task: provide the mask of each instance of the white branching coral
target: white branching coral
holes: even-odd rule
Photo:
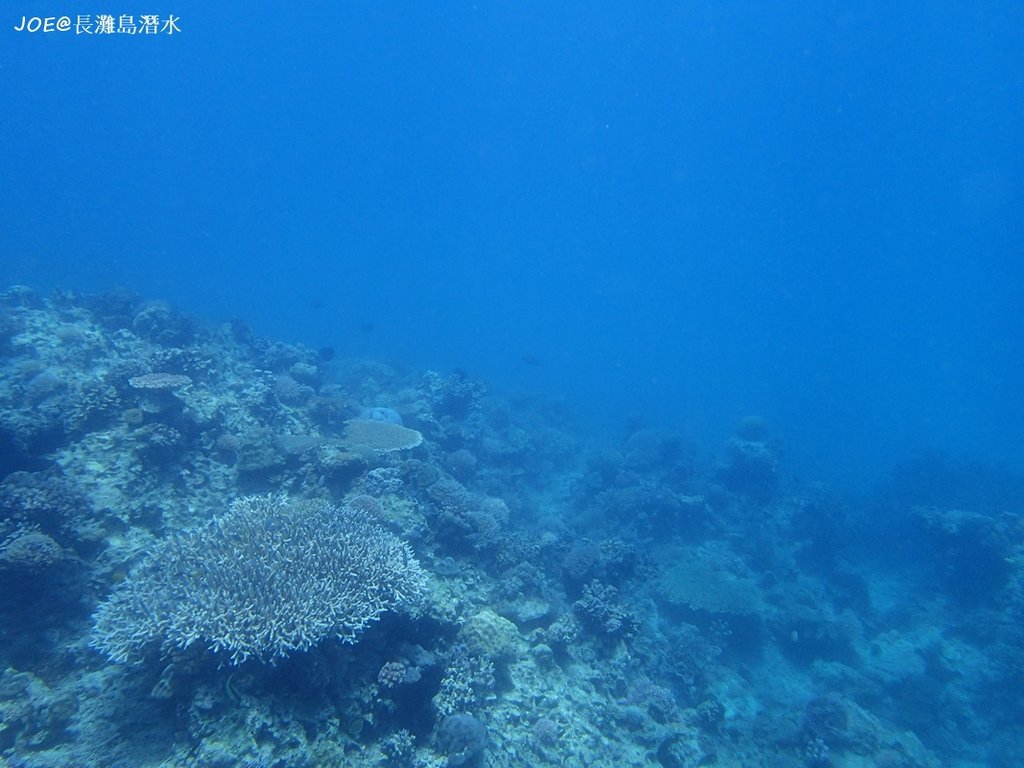
[[[251,496],[234,501],[227,513],[205,525],[165,539],[119,584],[95,613],[92,645],[119,663],[139,659],[150,646],[160,642],[163,652],[199,643],[237,665],[250,658],[271,662],[333,637],[352,644],[363,629],[389,610],[418,608],[426,593],[426,576],[408,545],[357,510],[316,501],[291,500],[284,496]]]

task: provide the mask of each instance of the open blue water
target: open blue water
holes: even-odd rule
[[[1021,153],[1024,18],[1017,3],[856,6],[843,3],[655,3],[640,9],[613,3],[415,4],[325,3],[261,10],[187,1],[160,11],[180,16],[181,34],[146,38],[14,34],[21,15],[91,11],[26,0],[6,11],[2,64],[4,161],[2,221],[3,281],[86,290],[120,284],[210,318],[243,317],[262,333],[444,369],[461,366],[507,391],[537,391],[566,397],[595,429],[618,434],[626,411],[704,441],[718,442],[747,413],[761,414],[783,432],[807,474],[862,481],[907,451],[936,447],[1019,465],[1023,372]]]

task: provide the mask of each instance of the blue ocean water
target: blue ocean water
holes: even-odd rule
[[[2,212],[3,281],[96,290],[117,283],[210,318],[242,317],[266,334],[443,369],[460,366],[508,391],[542,392],[566,398],[596,430],[618,435],[626,412],[714,445],[747,413],[761,414],[782,432],[804,474],[840,481],[865,481],[905,452],[938,447],[1019,466],[1022,374],[1021,160],[1022,12],[1016,3],[863,6],[790,3],[656,4],[640,9],[608,3],[410,5],[319,2],[272,13],[190,1],[161,11],[180,16],[181,34],[140,39],[14,34],[21,15],[78,11],[27,1],[6,18],[2,68],[5,203]]]
[[[213,324],[238,320],[262,337],[324,350],[324,357],[385,361],[400,371],[434,370],[447,381],[473,379],[510,403],[553,400],[586,450],[620,445],[643,428],[677,436],[709,465],[729,460],[729,441],[750,415],[764,420],[787,478],[863,501],[850,536],[862,535],[899,504],[1018,517],[1024,440],[1024,6],[1018,3],[662,2],[373,3],[312,1],[294,7],[176,0],[151,6],[19,0],[0,15],[0,286],[98,295],[121,287]],[[24,17],[107,15],[174,18],[174,34],[90,34],[16,31]],[[1023,557],[1011,547],[979,565],[958,561],[954,569],[979,590],[955,587],[952,598],[971,602],[1003,582],[993,562]],[[614,517],[613,504],[595,492],[591,499],[598,531]],[[834,568],[827,541],[808,556],[817,566]],[[865,588],[878,606],[892,597],[881,580]],[[939,515],[924,527],[969,525]],[[400,384],[377,376],[390,396]],[[477,488],[499,497],[497,482]],[[33,468],[20,458],[6,469]]]

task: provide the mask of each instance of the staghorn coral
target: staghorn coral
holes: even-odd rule
[[[401,729],[381,739],[380,748],[386,760],[386,764],[397,768],[401,766],[413,766],[415,755],[415,739],[407,729]]]
[[[162,643],[163,651],[200,644],[238,664],[251,657],[270,662],[333,637],[352,644],[360,631],[390,609],[419,606],[425,594],[425,575],[407,544],[352,509],[319,502],[291,500],[283,496],[251,496],[234,501],[228,513],[206,524],[163,541],[112,593],[96,612],[93,645],[119,663],[136,659],[155,641]]]
[[[599,637],[628,637],[633,635],[639,630],[639,620],[627,609],[618,602],[618,590],[595,580],[584,587],[582,597],[573,604],[574,613],[581,625]]]
[[[440,717],[445,717],[461,711],[465,711],[481,707],[492,694],[495,684],[495,670],[493,662],[487,656],[474,654],[464,644],[456,644],[449,649],[444,658],[445,670],[439,689],[432,700],[433,707]]]
[[[0,537],[5,537],[20,527],[38,529],[54,539],[63,547],[81,547],[95,519],[89,503],[80,490],[59,471],[49,469],[41,472],[13,472],[0,481]]]

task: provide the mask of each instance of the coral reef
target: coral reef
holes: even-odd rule
[[[747,419],[715,460],[676,436],[635,422],[616,444],[601,444],[570,424],[565,407],[530,397],[509,402],[467,374],[414,371],[259,338],[237,321],[216,327],[128,293],[39,295],[19,286],[0,293],[0,762],[8,766],[194,768],[329,766],[418,768],[586,765],[596,768],[725,766],[1024,765],[1024,709],[1019,694],[1024,666],[1024,481],[1015,475],[931,455],[898,466],[869,499],[849,499],[788,477],[781,445],[764,419]]]

